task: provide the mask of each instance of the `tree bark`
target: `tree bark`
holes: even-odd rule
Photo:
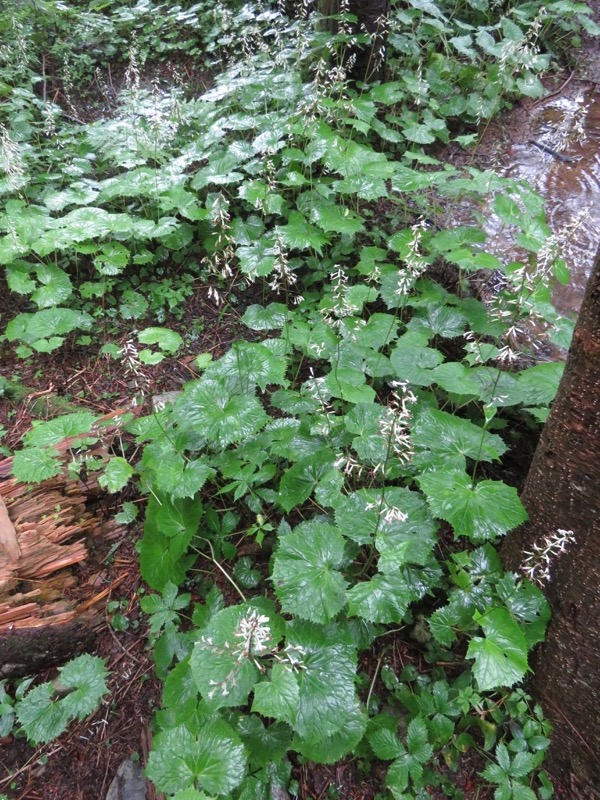
[[[44,667],[63,662],[91,645],[99,627],[105,623],[104,606],[110,592],[122,579],[107,587],[102,581],[102,574],[83,579],[77,568],[88,559],[91,543],[97,538],[111,539],[123,535],[124,530],[112,521],[103,519],[97,504],[103,493],[97,481],[98,472],[93,472],[84,480],[68,471],[73,452],[85,437],[80,436],[62,440],[56,447],[63,457],[63,470],[56,476],[36,485],[20,484],[12,475],[12,458],[0,461],[0,679],[34,674]],[[119,427],[122,410],[106,417],[101,440],[88,449],[88,454],[104,459],[108,458],[107,448]],[[96,439],[100,434],[94,432],[89,434]]]
[[[545,641],[538,649],[533,658],[532,692],[542,703],[554,726],[548,769],[564,792],[556,796],[573,800],[600,798],[600,371],[600,251],[589,280],[560,387],[534,456],[522,496],[530,521],[508,537],[502,551],[506,567],[516,570],[523,561],[523,553],[559,529],[573,530],[576,542],[551,562],[551,576],[545,591],[553,613]]]
[[[391,4],[389,0],[348,0],[347,11],[358,19],[353,32],[358,34],[367,32],[372,40],[369,45],[357,45],[349,49],[346,62],[350,64],[349,73],[351,78],[356,81],[371,82],[383,79],[385,71],[385,49],[387,37],[387,22]],[[342,6],[340,0],[319,0],[318,9],[320,14],[324,17],[329,17],[340,14]],[[337,33],[338,26],[335,21],[324,19],[324,29],[332,33]]]

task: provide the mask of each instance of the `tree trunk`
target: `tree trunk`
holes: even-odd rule
[[[523,553],[560,529],[573,531],[576,541],[550,563],[550,578],[546,592],[552,611],[546,642],[538,648],[533,660],[532,693],[540,699],[554,726],[548,769],[565,793],[556,796],[573,800],[600,798],[600,350],[600,251],[586,291],[560,387],[534,456],[522,497],[531,521],[507,538],[502,553],[507,567],[516,570],[523,561]]]
[[[357,45],[349,49],[347,56],[347,61],[350,65],[349,74],[354,81],[369,82],[383,80],[385,68],[385,49],[387,37],[388,20],[390,9],[390,0],[350,0],[346,5],[346,10],[358,19],[353,32],[358,34],[367,32],[370,36],[370,43],[366,45]],[[330,17],[339,14],[344,7],[344,3],[339,0],[319,0],[318,9],[320,14],[324,17]],[[323,23],[324,29],[332,33],[337,33],[338,25],[335,20],[324,19]]]

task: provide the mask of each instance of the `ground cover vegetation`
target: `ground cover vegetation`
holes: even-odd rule
[[[549,613],[542,589],[546,552],[541,546],[517,574],[504,572],[496,549],[504,535],[527,519],[515,487],[502,480],[502,458],[519,448],[520,432],[544,422],[563,370],[560,362],[535,363],[540,336],[566,347],[572,327],[551,306],[549,282],[569,278],[545,220],[542,200],[525,185],[473,167],[461,170],[435,158],[441,145],[474,146],[478,128],[514,98],[544,95],[540,76],[576,42],[582,21],[592,30],[586,5],[567,2],[496,5],[486,1],[395,4],[381,26],[387,37],[386,80],[370,86],[348,80],[354,49],[370,42],[342,5],[335,35],[306,4],[293,19],[270,4],[159,4],[146,1],[131,5],[101,2],[22,4],[0,14],[0,168],[0,262],[18,313],[3,320],[5,342],[24,359],[41,358],[77,343],[126,362],[131,375],[194,345],[169,325],[201,284],[219,309],[238,308],[248,333],[218,359],[197,353],[198,378],[187,383],[174,403],[125,423],[109,463],[86,456],[86,445],[103,437],[90,411],[78,411],[36,424],[14,455],[14,474],[24,482],[42,482],[62,469],[55,445],[66,436],[81,436],[72,469],[102,470],[101,484],[113,494],[133,485],[147,504],[124,503],[118,519],[131,523],[144,507],[139,569],[150,590],[140,600],[164,693],[146,773],[158,790],[181,800],[228,796],[247,800],[297,792],[294,767],[306,760],[326,764],[350,757],[395,798],[462,797],[452,775],[468,750],[481,755],[481,781],[500,800],[547,800],[553,789],[542,767],[551,732],[541,710],[520,687],[528,672],[527,654],[543,637]],[[103,662],[88,655],[65,666],[60,679],[70,692],[56,702],[53,685],[25,683],[2,698],[2,731],[17,725],[32,742],[48,741],[91,710],[106,691]],[[202,59],[214,72],[214,86],[203,94],[187,91],[182,72],[172,71],[170,85],[147,76],[160,59]],[[506,264],[487,252],[478,216],[493,211],[522,248],[523,261]],[[401,671],[392,669],[387,655],[399,636],[419,655]],[[469,201],[473,224],[452,225],[452,209]],[[491,287],[483,297],[474,275]],[[119,92],[107,77],[120,74]]]

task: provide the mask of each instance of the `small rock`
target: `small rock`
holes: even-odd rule
[[[140,764],[126,759],[118,768],[116,775],[109,788],[106,796],[106,800],[146,800],[147,796],[146,788],[146,784]]]

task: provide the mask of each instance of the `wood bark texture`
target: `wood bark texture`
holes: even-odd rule
[[[507,567],[516,571],[523,560],[523,553],[559,529],[572,530],[577,541],[551,563],[551,580],[545,589],[552,611],[552,617],[546,639],[534,655],[531,689],[543,705],[555,728],[549,762],[549,770],[563,791],[556,796],[570,800],[592,800],[600,797],[600,303],[600,251],[589,281],[559,390],[535,453],[522,496],[530,521],[508,537],[501,553]]]
[[[21,484],[11,475],[12,459],[0,460],[0,679],[35,674],[43,667],[64,661],[89,646],[97,629],[104,621],[103,607],[112,587],[106,587],[101,574],[82,576],[77,570],[88,558],[92,541],[99,536],[110,539],[123,535],[123,529],[103,517],[97,503],[102,494],[94,472],[83,481],[68,471],[67,466],[83,437],[64,440],[56,448],[64,456],[64,466],[60,474],[38,485]],[[118,426],[109,414],[101,440],[88,451],[97,457],[107,458],[106,446],[111,441]]]
[[[346,56],[347,61],[350,65],[350,76],[353,80],[369,82],[383,79],[385,68],[385,46],[387,38],[387,27],[385,22],[389,15],[391,5],[389,0],[349,0],[346,6],[347,11],[357,18],[357,23],[354,27],[356,33],[367,33],[371,35],[371,43],[367,45],[357,45],[348,49]],[[319,0],[318,7],[319,14],[325,18],[340,14],[343,4],[338,0]],[[322,29],[334,34],[338,31],[338,24],[335,20],[323,19],[321,23]]]

